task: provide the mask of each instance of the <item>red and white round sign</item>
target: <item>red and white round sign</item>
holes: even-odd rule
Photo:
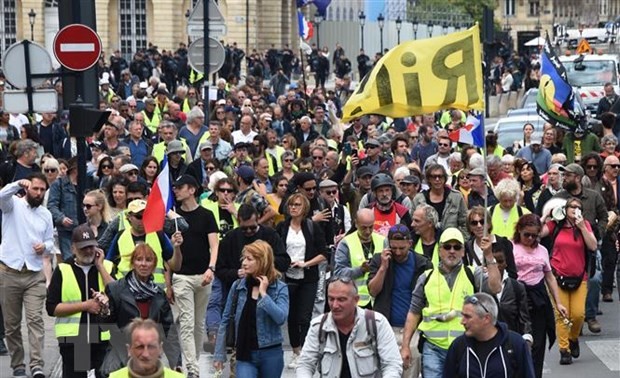
[[[100,56],[102,47],[101,41],[97,33],[89,27],[81,24],[71,24],[61,29],[56,35],[54,41],[54,55],[61,65],[68,69],[75,71],[83,71],[88,69],[96,64]]]

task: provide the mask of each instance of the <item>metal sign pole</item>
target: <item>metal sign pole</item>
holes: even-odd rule
[[[30,47],[31,41],[25,40],[21,42],[24,46],[24,56],[26,76],[26,90],[28,106],[28,116],[32,122],[33,116],[33,96],[32,79],[31,72],[30,51]]]

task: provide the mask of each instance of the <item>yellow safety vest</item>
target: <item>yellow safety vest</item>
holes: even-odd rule
[[[118,248],[120,256],[120,261],[117,267],[118,271],[116,279],[119,279],[126,275],[131,269],[131,257],[134,250],[135,246],[131,232],[131,228],[127,227],[121,234],[118,240]],[[165,287],[164,270],[162,255],[162,247],[160,243],[159,238],[156,232],[146,234],[145,243],[149,245],[154,251],[157,258],[157,265],[153,274],[155,284],[163,288]]]
[[[188,79],[190,84],[193,84],[203,79],[204,75],[204,74],[196,72],[195,70],[191,69],[190,72],[189,79]]]
[[[181,109],[182,111],[183,112],[187,114],[191,109],[189,105],[189,102],[187,98],[185,98],[182,103]]]
[[[514,236],[515,230],[516,225],[519,219],[519,213],[517,209],[518,204],[514,206],[511,210],[507,221],[504,222],[502,211],[499,204],[496,205],[491,218],[493,233],[499,236],[505,237],[511,240]],[[531,213],[526,207],[521,207],[522,215],[529,214]],[[489,212],[492,206],[488,208]]]
[[[220,220],[219,208],[220,209],[218,202],[210,200],[207,198],[203,198],[200,203],[203,207],[210,211],[213,215],[219,228]],[[231,214],[231,217],[233,221],[233,227],[236,228],[238,227],[238,221],[235,216]],[[235,208],[238,210],[241,204],[234,203]],[[219,239],[221,240],[223,235],[219,231]]]
[[[467,275],[464,269],[471,269],[466,266],[461,266],[451,291],[444,276],[437,270],[430,269],[425,272],[427,278],[430,276],[424,287],[424,291],[428,304],[422,311],[422,320],[418,328],[423,333],[428,341],[441,348],[447,350],[455,338],[456,338],[464,333],[464,328],[461,323],[462,316],[461,312],[465,297],[474,293],[474,288]],[[438,321],[435,317],[448,314],[452,310],[457,311],[458,315],[451,320],[442,322]]]
[[[205,132],[200,138],[197,144],[197,148],[194,155],[193,160],[200,158],[200,145],[205,142],[209,139],[210,135],[209,131],[205,131]],[[187,142],[185,138],[181,137],[180,139],[183,144],[184,148],[188,149],[187,148]],[[213,156],[215,155],[214,153]]]
[[[433,254],[431,259],[434,267],[438,267],[439,260],[438,243],[436,242],[434,246]],[[414,251],[420,255],[424,255],[424,254],[421,237],[416,244],[414,248]]]
[[[162,161],[166,152],[166,143],[163,141],[153,145],[153,147],[151,155],[156,158],[160,165]],[[180,140],[185,150],[189,150],[186,142],[185,139]],[[187,162],[186,153],[185,151],[182,155],[182,156]]]
[[[129,372],[128,367],[125,367],[121,369],[114,372],[110,373],[109,378],[129,378]],[[163,374],[165,378],[182,378],[186,376],[182,373],[177,372],[168,368],[164,368],[164,374]]]
[[[163,107],[164,108],[160,108],[160,105],[156,98],[155,101],[155,105],[154,114],[161,120],[163,117],[163,113],[165,113],[168,111],[167,100],[166,102]]]
[[[157,130],[161,120],[161,114],[160,114],[155,110],[151,119],[150,120],[146,113],[144,110],[141,113],[143,114],[145,127],[146,126],[152,133],[156,134],[158,130]]]
[[[82,302],[82,294],[76,277],[70,264],[65,263],[61,263],[57,265],[62,277],[61,296],[62,303],[78,303]],[[55,334],[57,338],[64,337],[73,337],[79,335],[80,323],[82,312],[78,312],[71,315],[55,317]],[[104,268],[109,274],[113,268],[113,263],[107,260],[103,260]],[[100,333],[100,340],[105,341],[110,339],[110,331],[105,331]],[[101,291],[105,287],[102,276],[98,272],[98,290]],[[90,292],[85,296],[90,299]]]
[[[347,241],[351,261],[351,265],[353,268],[361,266],[366,261],[367,261],[363,251],[362,244],[357,232],[355,232],[343,238]],[[367,285],[368,273],[366,273],[354,280],[359,290],[358,291],[359,298],[358,305],[364,307],[372,300]],[[374,254],[382,252],[385,238],[380,234],[373,232],[372,235],[372,239],[374,247]]]
[[[276,151],[275,160],[276,158],[277,171],[274,171],[274,173],[271,173],[271,166],[272,162],[271,161],[269,162],[270,166],[270,171],[269,175],[272,176],[276,173],[282,170],[282,158],[281,160],[282,155],[285,151],[284,147],[279,146],[275,146],[275,153]],[[273,155],[266,151],[266,157],[274,156],[275,155]]]

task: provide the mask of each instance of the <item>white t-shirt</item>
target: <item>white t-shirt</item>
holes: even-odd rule
[[[232,134],[234,144],[241,143],[252,143],[255,136],[258,135],[255,131],[251,130],[247,135],[243,134],[242,130],[237,130],[233,132],[232,132],[231,136]]]
[[[292,262],[305,261],[306,240],[301,229],[298,232],[289,227],[286,240],[286,250]],[[297,268],[289,268],[286,273],[286,276],[293,279],[304,279],[304,273],[303,269]]]

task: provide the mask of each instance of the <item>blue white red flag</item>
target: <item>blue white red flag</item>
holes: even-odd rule
[[[143,216],[143,224],[146,233],[149,233],[163,230],[164,221],[166,215],[173,205],[173,200],[168,163],[167,157],[165,154],[162,163],[162,168],[154,183],[145,208]]]
[[[297,11],[298,16],[299,34],[302,39],[307,41],[308,40],[313,36],[313,26],[311,22],[307,21],[303,15],[300,11]]]
[[[485,142],[484,131],[484,124],[481,115],[477,116],[469,115],[466,120],[465,125],[457,130],[454,131],[449,134],[450,139],[455,142],[472,145],[476,147],[483,147]]]

